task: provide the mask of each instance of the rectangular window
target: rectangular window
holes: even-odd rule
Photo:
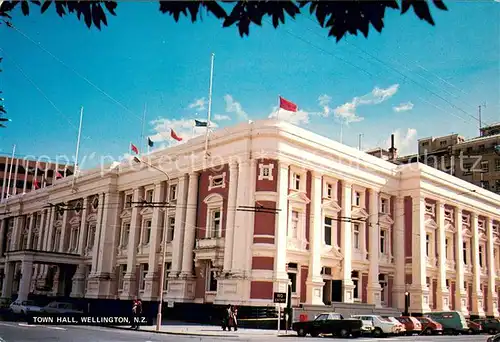
[[[495,162],[495,171],[500,171],[500,158],[498,159],[496,159]]]
[[[330,217],[325,217],[324,224],[324,241],[326,245],[331,246],[332,244],[332,218]]]
[[[154,191],[152,190],[147,190],[146,192],[145,201],[149,203],[152,203],[153,201],[153,197]]]
[[[146,220],[145,222],[144,220],[143,237],[143,244],[149,244],[151,235],[152,220]]]
[[[430,253],[430,235],[428,234],[426,234],[426,256],[429,257]]]
[[[489,172],[489,163],[488,161],[484,161],[482,162],[481,163],[481,168],[482,172]]]
[[[268,167],[263,167],[262,169],[262,173],[263,177],[269,177],[270,173],[270,168]]]
[[[288,275],[289,279],[291,283],[291,292],[295,294],[296,292],[297,294],[297,273],[289,272]]]
[[[78,242],[79,229],[77,228],[73,228],[71,234],[71,239],[70,248],[72,251],[76,251]]]
[[[384,198],[382,198],[381,201],[381,213],[388,213],[389,209],[388,211],[388,200]]]
[[[165,264],[164,281],[164,285],[163,290],[166,291],[168,290],[168,276],[171,269],[172,262],[168,262],[166,263]]]
[[[358,289],[360,288],[359,273],[356,271],[352,271],[351,276],[354,286],[353,295],[354,299],[359,300],[360,298],[360,292],[362,292]]]
[[[380,252],[381,254],[385,254],[386,252],[386,231],[384,230],[380,230]]]
[[[124,207],[126,209],[131,208],[132,204],[133,197],[132,194],[129,194],[125,196],[125,200]]]
[[[126,247],[128,244],[129,235],[130,231],[130,223],[124,223],[122,227],[121,240],[121,245],[122,247]]]
[[[466,266],[468,262],[467,253],[467,244],[465,241],[463,244],[463,261]]]
[[[479,263],[480,267],[483,267],[483,247],[481,246],[479,246]]]
[[[208,292],[216,292],[217,290],[217,286],[216,271],[215,267],[214,269],[211,262],[210,262],[207,268],[207,273],[206,277],[207,285],[206,287]]]
[[[359,250],[360,248],[360,225],[356,223],[353,226],[353,248]]]
[[[448,258],[450,253],[449,252],[449,240],[447,237],[445,240],[445,258]]]
[[[292,211],[291,220],[291,225],[289,233],[289,237],[292,238],[297,238],[299,221],[299,212],[295,211]]]
[[[127,264],[121,264],[119,267],[119,282],[118,287],[119,285],[119,290],[123,290],[124,281],[125,275],[127,271]]]
[[[166,242],[168,243],[172,241],[173,241],[174,236],[175,222],[175,217],[169,217],[168,220],[167,234],[167,238]]]
[[[171,201],[173,201],[177,199],[177,185],[171,185],[170,188],[170,193],[169,197]]]
[[[295,190],[300,190],[300,184],[301,178],[299,174],[294,174],[294,179],[293,177],[294,182],[293,185]]]
[[[148,264],[146,263],[140,265],[140,290],[143,291],[144,291],[145,287],[146,276],[148,272]]]
[[[355,197],[354,205],[359,207],[361,204],[361,196],[360,192],[355,191],[357,192],[354,193]]]
[[[210,238],[219,238],[221,233],[220,228],[221,230],[221,212],[218,208],[217,210],[213,210],[211,213],[211,217]]]
[[[222,187],[222,186],[224,183],[224,178],[222,174],[221,176],[217,176],[212,178],[211,184],[210,188],[213,188]]]
[[[331,199],[333,198],[333,185],[331,184],[327,184],[326,187],[326,198]]]

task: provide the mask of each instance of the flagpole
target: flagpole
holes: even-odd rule
[[[80,144],[82,127],[83,115],[83,113],[84,109],[82,105],[80,113],[80,119],[78,135],[76,148],[75,159],[73,175],[72,188],[73,190],[75,183],[76,179],[78,176],[79,172],[78,167],[79,167],[78,163],[79,153]]]
[[[276,116],[278,122],[279,121],[279,117],[280,105],[280,100],[281,96],[279,94],[278,97],[278,104]]]
[[[343,122],[341,118],[340,135],[340,142],[342,145],[343,141]]]
[[[144,108],[142,123],[141,134],[141,143],[140,147],[142,152],[144,149],[144,144],[143,146],[145,135],[144,137],[144,132],[146,116],[147,107],[147,103],[145,103]],[[149,152],[149,143],[148,145],[148,154]]]
[[[10,194],[10,186],[12,174],[13,165],[13,161],[15,156],[16,145],[14,143],[13,148],[12,155],[10,163],[9,177],[7,185],[7,194],[6,198],[8,198]]]
[[[211,59],[210,77],[209,90],[208,106],[207,117],[207,124],[205,140],[205,158],[209,157],[208,156],[208,139],[209,131],[211,116],[212,96],[213,79],[214,61],[215,54],[213,53],[212,52]]]

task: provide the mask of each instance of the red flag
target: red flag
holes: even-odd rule
[[[40,185],[37,179],[35,178],[33,182],[34,189],[39,189],[40,187]]]
[[[56,171],[56,178],[55,176],[56,179],[63,178],[63,177],[60,172]]]
[[[298,106],[294,103],[285,99],[280,96],[279,98],[280,102],[280,108],[285,110],[293,112],[297,112],[298,108]]]
[[[137,154],[139,154],[139,150],[138,149],[135,145],[131,143],[131,150]]]
[[[178,141],[182,141],[182,138],[177,135],[173,129],[171,129],[171,137],[176,140]]]

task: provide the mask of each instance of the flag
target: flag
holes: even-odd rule
[[[154,146],[154,142],[148,137],[148,145],[149,147],[153,147]]]
[[[285,110],[293,112],[297,112],[298,108],[298,106],[294,103],[285,99],[284,98],[280,96],[279,99],[280,104],[279,105],[280,108]]]
[[[194,119],[195,123],[195,126],[198,127],[207,127],[208,125],[208,123],[203,121],[195,120]]]
[[[171,129],[171,137],[176,140],[178,141],[182,141],[182,138],[177,135],[173,129]]]
[[[60,172],[56,171],[55,179],[56,177],[56,179],[63,178],[62,174]]]
[[[33,185],[35,190],[40,188],[40,185],[38,179],[35,178],[33,182]]]
[[[131,143],[131,151],[137,154],[139,154],[139,150],[138,149],[135,145]]]

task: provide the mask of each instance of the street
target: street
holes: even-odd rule
[[[0,322],[0,342],[48,341],[80,342],[95,341],[109,342],[114,341],[134,342],[139,341],[147,342],[166,341],[179,341],[183,342],[206,341],[218,341],[222,339],[226,341],[242,341],[259,340],[274,341],[282,338],[270,336],[243,336],[231,338],[227,337],[189,336],[184,336],[152,333],[148,332],[98,327],[84,327],[66,326],[62,327],[54,326],[31,326],[24,323],[16,322]],[[424,342],[439,341],[445,342],[452,341],[456,342],[463,341],[469,341],[486,342],[488,335],[463,336],[423,336],[393,337],[377,339],[373,338],[366,338],[352,339],[352,341],[362,342],[375,341],[395,342],[397,341],[406,342]],[[325,338],[300,338],[295,335],[284,337],[288,341],[307,341],[312,342],[322,340]],[[347,339],[337,339],[345,341]]]

